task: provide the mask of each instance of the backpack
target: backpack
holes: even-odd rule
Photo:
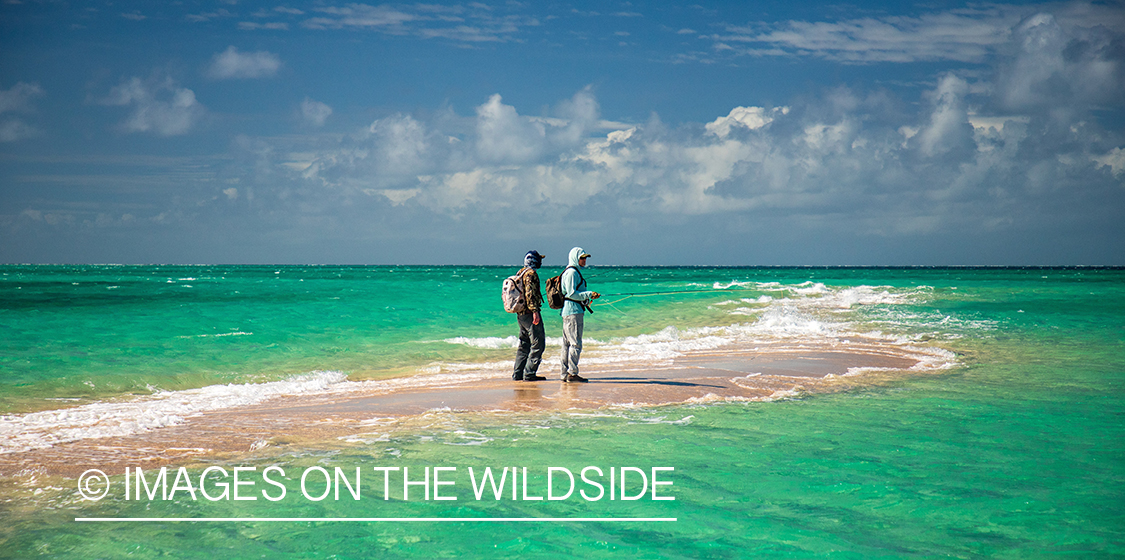
[[[561,309],[569,298],[566,298],[561,287],[561,278],[562,274],[549,278],[545,284],[545,298],[548,304],[551,309]],[[579,276],[579,286],[585,281],[577,267],[572,266],[568,266],[567,269],[574,268]],[[580,304],[583,308],[593,314],[593,310],[584,302],[579,302],[576,300],[570,300]]]
[[[502,299],[505,311],[512,313],[523,313],[527,311],[526,299],[523,290],[523,282],[522,278],[528,268],[522,268],[518,273],[505,279],[502,286]]]
[[[564,305],[565,297],[561,288],[561,274],[550,278],[545,283],[545,298],[548,304],[551,309],[561,309]]]

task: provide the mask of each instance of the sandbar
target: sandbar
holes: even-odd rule
[[[269,448],[311,442],[335,441],[369,431],[372,419],[404,417],[440,410],[466,414],[578,410],[620,406],[657,406],[724,401],[767,401],[810,393],[843,390],[870,382],[871,377],[901,376],[924,370],[924,359],[900,346],[857,342],[844,346],[773,346],[692,352],[667,360],[643,364],[597,363],[582,368],[590,383],[561,383],[554,363],[544,362],[540,373],[549,379],[537,382],[512,382],[509,371],[494,367],[452,375],[438,374],[423,377],[424,383],[358,383],[350,391],[277,398],[252,406],[204,412],[184,419],[184,423],[129,436],[77,440],[46,448],[0,455],[0,476],[7,477],[30,473],[73,478],[92,465],[108,472],[121,472],[125,466],[152,468],[160,466],[231,460]]]

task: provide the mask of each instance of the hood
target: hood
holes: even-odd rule
[[[579,262],[579,256],[586,252],[580,247],[575,247],[570,250],[568,258],[568,266],[580,267]]]

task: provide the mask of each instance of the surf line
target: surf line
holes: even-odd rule
[[[676,522],[679,518],[644,518],[584,517],[516,517],[512,518],[498,517],[415,517],[383,518],[376,517],[360,518],[336,517],[307,518],[303,517],[209,517],[194,518],[182,517],[148,517],[142,518],[120,517],[76,517],[74,522]]]

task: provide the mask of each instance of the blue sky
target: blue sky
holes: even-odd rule
[[[263,2],[62,2],[23,0],[0,3],[0,263],[189,263],[510,264],[534,247],[562,266],[567,249],[579,244],[594,254],[593,265],[930,265],[1125,264],[1125,4],[1107,3],[702,2],[690,5],[632,2],[305,3]]]

